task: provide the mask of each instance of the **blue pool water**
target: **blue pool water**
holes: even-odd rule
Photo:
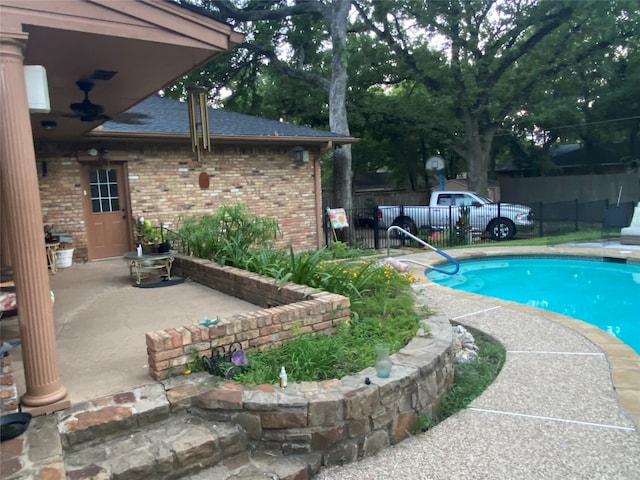
[[[426,276],[433,281],[452,288],[498,298],[557,312],[592,324],[617,337],[640,354],[640,265],[603,261],[599,259],[581,259],[573,257],[496,257],[488,259],[461,262],[460,272],[451,276],[432,271]]]

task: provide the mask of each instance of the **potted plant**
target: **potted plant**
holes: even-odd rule
[[[142,244],[143,250],[153,253],[166,253],[170,251],[171,247],[171,243],[168,241],[167,230],[161,222],[161,227],[154,227],[149,220],[144,220],[141,227],[142,233]]]
[[[171,249],[171,244],[168,237],[169,231],[161,222],[161,226],[159,227],[160,233],[160,238],[161,242],[158,246],[158,253],[168,253]]]

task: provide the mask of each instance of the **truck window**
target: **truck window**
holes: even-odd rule
[[[472,198],[466,195],[461,194],[457,194],[455,195],[454,196],[454,205],[457,206],[470,206],[472,203]]]
[[[449,206],[452,204],[451,199],[451,195],[449,194],[441,194],[439,195],[438,196],[437,205],[444,206]]]

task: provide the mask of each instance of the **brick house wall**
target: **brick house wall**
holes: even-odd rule
[[[154,145],[102,144],[100,148],[106,148],[110,153],[110,162],[125,162],[130,194],[132,224],[135,229],[135,219],[142,216],[158,226],[161,222],[173,227],[177,225],[180,217],[210,213],[223,205],[245,204],[256,215],[277,218],[282,233],[276,244],[280,248],[287,248],[291,244],[295,250],[316,249],[321,232],[317,231],[317,218],[321,213],[316,208],[316,174],[320,174],[313,161],[302,163],[294,161],[290,146],[254,146],[214,145],[213,153],[205,155],[201,164],[192,161],[193,155],[189,147],[166,143]],[[74,259],[79,261],[87,258],[87,235],[84,225],[83,196],[80,161],[97,161],[85,153],[89,146],[51,144],[40,147],[37,155],[43,222],[73,235]],[[209,189],[200,189],[198,179],[202,170],[210,176]],[[317,153],[310,149],[312,158]]]
[[[80,166],[76,159],[69,154],[59,155],[48,153],[36,159],[39,176],[39,182],[43,219],[43,225],[52,225],[59,231],[67,232],[73,236],[76,258],[83,259],[86,255],[87,236],[84,227],[84,215],[82,203],[83,193],[80,182]]]

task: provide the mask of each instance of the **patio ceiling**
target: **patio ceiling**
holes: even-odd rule
[[[105,0],[87,0],[70,2],[66,0],[32,1],[3,0],[0,10],[0,20],[2,31],[20,30],[29,34],[24,65],[42,65],[46,68],[51,108],[51,113],[32,113],[31,118],[34,140],[77,139],[105,121],[83,122],[72,114],[69,104],[83,101],[84,94],[75,83],[80,80],[90,80],[95,84],[89,95],[90,102],[104,106],[104,114],[117,121],[120,113],[160,90],[185,74],[239,43],[243,36],[225,25],[166,0],[139,0],[135,2],[117,2]],[[41,125],[41,121],[54,121],[58,124],[54,130],[45,130]]]

